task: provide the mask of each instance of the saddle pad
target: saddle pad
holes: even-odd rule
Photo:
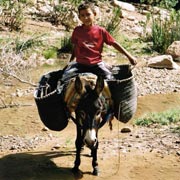
[[[75,87],[75,78],[72,78],[69,82],[65,90],[64,100],[66,104],[69,111],[71,112],[75,111],[76,108],[79,101],[81,97],[81,95],[76,92]],[[83,91],[85,94],[85,86],[89,85],[92,89],[95,88],[97,77],[96,75],[90,73],[80,74],[80,78],[83,84]],[[107,101],[109,101],[108,104],[111,103],[112,103],[111,98],[111,93],[109,89],[108,85],[105,80],[105,83],[104,88],[102,94]]]

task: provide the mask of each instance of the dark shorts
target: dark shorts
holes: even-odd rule
[[[80,64],[76,62],[71,63],[65,70],[62,78],[62,81],[66,81],[66,78],[67,80],[70,76],[72,77],[78,74],[79,73],[84,73],[89,72],[94,74],[98,76],[99,75],[103,76],[106,79],[110,79],[111,77],[111,72],[104,62],[101,62],[97,64],[93,65],[87,65],[89,66],[81,64]]]

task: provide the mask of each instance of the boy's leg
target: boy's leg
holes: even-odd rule
[[[70,63],[70,65],[65,69],[61,79],[62,82],[66,81],[73,77],[77,75],[78,71],[79,71],[78,64],[77,62],[72,62],[74,63]]]
[[[104,62],[101,62],[99,63],[93,67],[92,68],[92,72],[97,75],[101,75],[106,79],[111,79],[112,77],[112,73],[111,72]]]

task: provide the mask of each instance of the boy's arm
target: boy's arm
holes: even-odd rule
[[[137,63],[136,58],[132,56],[129,52],[118,43],[115,41],[112,45],[113,47],[121,53],[125,55],[129,60],[132,65],[136,65]]]

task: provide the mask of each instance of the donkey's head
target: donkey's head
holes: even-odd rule
[[[101,97],[102,96],[101,92],[103,91],[104,85],[104,80],[101,76],[97,78],[95,87],[93,88],[90,86],[86,86],[84,87],[79,77],[77,77],[75,81],[75,91],[82,95],[75,111],[76,115],[77,125],[81,128],[84,142],[88,147],[92,149],[96,147],[97,141],[97,137],[98,129],[102,120],[103,113],[104,107]],[[84,90],[85,87],[85,92]]]

